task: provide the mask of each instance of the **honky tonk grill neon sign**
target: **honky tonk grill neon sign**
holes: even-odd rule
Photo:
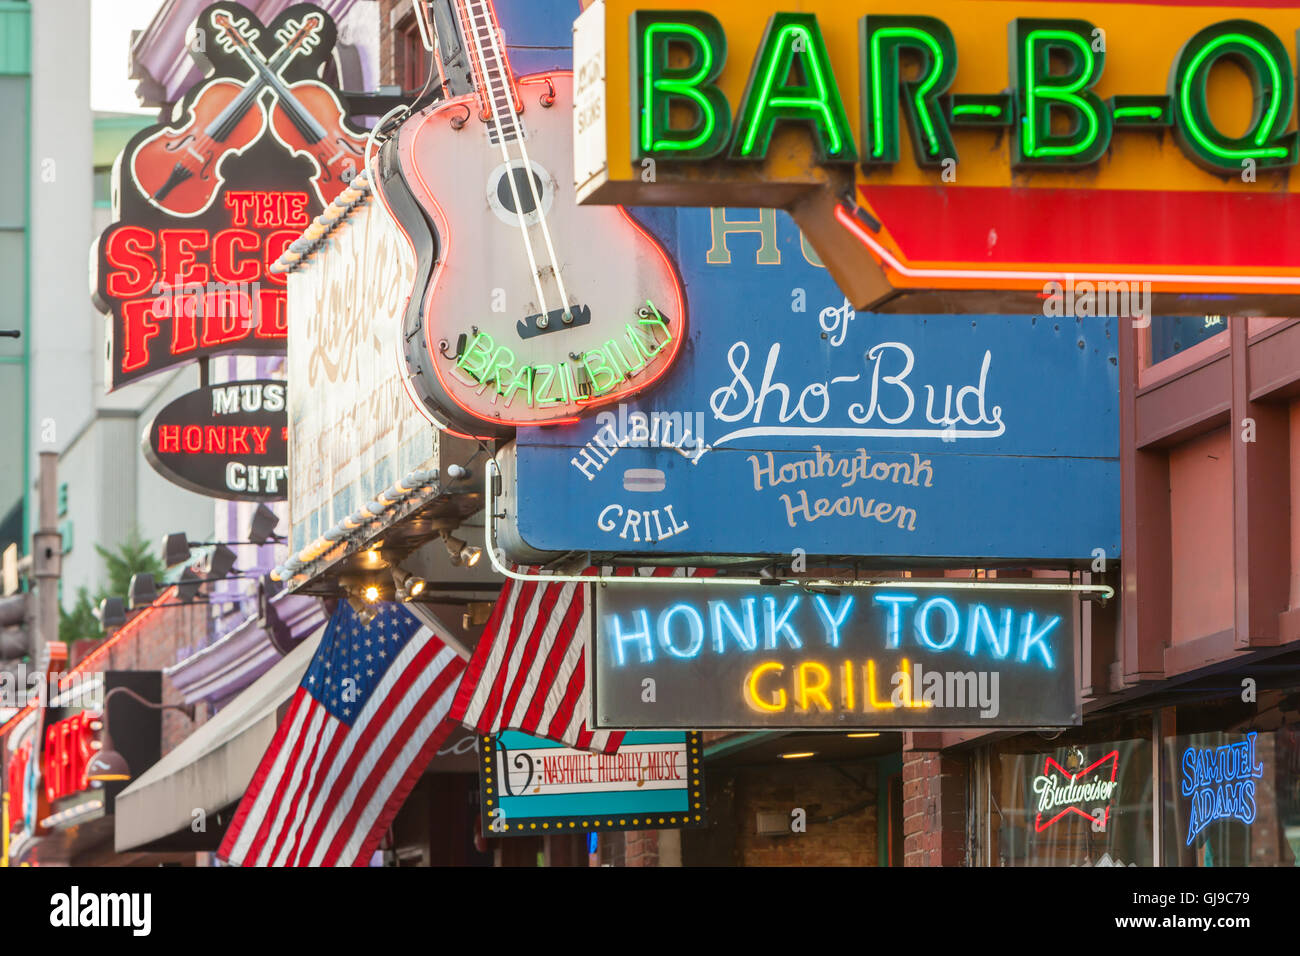
[[[1287,131],[1294,114],[1296,80],[1284,42],[1266,26],[1244,19],[1225,20],[1199,30],[1184,43],[1171,66],[1167,92],[1136,91],[1103,99],[1093,90],[1105,71],[1108,53],[1103,29],[1086,19],[1018,18],[1009,24],[1010,92],[949,93],[958,68],[958,50],[950,27],[933,16],[866,15],[860,19],[858,49],[861,114],[855,131],[817,19],[812,13],[774,13],[752,62],[749,82],[735,112],[716,81],[728,57],[726,34],[717,18],[703,11],[654,11],[632,14],[634,153],[639,160],[705,161],[724,155],[735,162],[764,160],[777,123],[792,120],[807,124],[822,164],[860,164],[867,170],[900,162],[900,125],[907,123],[917,164],[936,168],[959,159],[953,132],[969,127],[1010,129],[1013,169],[1079,168],[1097,162],[1123,131],[1172,128],[1186,156],[1213,172],[1240,175],[1245,166],[1258,170],[1287,169],[1300,161],[1300,132]],[[1247,129],[1237,136],[1218,127],[1207,106],[1207,83],[1211,70],[1224,59],[1237,63],[1251,80],[1255,107]],[[902,65],[904,54],[922,64],[916,76],[906,79]]]

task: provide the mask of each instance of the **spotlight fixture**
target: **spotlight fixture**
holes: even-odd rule
[[[179,600],[183,602],[194,602],[198,600],[200,587],[203,582],[202,578],[193,568],[187,567],[182,572],[177,587],[177,595]]]
[[[264,503],[260,503],[252,516],[248,538],[251,543],[264,544],[273,541],[284,541],[283,537],[274,531],[281,520],[270,507]]]
[[[462,566],[473,567],[481,559],[482,551],[480,547],[470,545],[465,541],[456,537],[447,529],[442,529],[441,535],[449,554],[450,563],[454,566]]]
[[[105,695],[101,706],[103,715],[102,732],[102,745],[86,765],[86,778],[94,788],[102,788],[105,783],[131,780],[132,773],[125,759],[114,747],[110,732],[108,703],[115,694],[123,693],[146,707],[156,710],[174,710],[184,714],[192,723],[196,717],[194,704],[172,705],[152,702],[126,687],[116,687]]]
[[[369,624],[378,614],[378,608],[372,605],[368,605],[353,597],[349,597],[348,602],[358,620],[363,626]]]
[[[236,557],[234,552],[228,547],[224,545],[217,545],[210,556],[205,577],[209,581],[214,581],[226,578],[234,568]]]
[[[97,612],[97,616],[102,627],[106,629],[120,627],[126,623],[126,611],[123,599],[119,597],[108,597],[101,600]]]
[[[393,565],[392,572],[396,600],[407,602],[423,593],[427,586],[427,582],[418,576],[403,571]]]
[[[165,535],[163,546],[163,564],[169,568],[188,562],[192,554],[187,535],[184,531]]]
[[[128,609],[132,611],[140,610],[154,603],[158,596],[153,574],[146,572],[141,572],[132,575],[129,582],[129,592]]]

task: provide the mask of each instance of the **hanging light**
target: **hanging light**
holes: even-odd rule
[[[427,586],[427,582],[422,578],[393,566],[392,573],[396,598],[400,601],[407,602],[423,593]]]

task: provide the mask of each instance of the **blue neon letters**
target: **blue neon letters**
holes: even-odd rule
[[[1180,789],[1183,796],[1190,798],[1188,833],[1185,844],[1190,846],[1201,831],[1216,820],[1237,819],[1249,826],[1256,817],[1255,780],[1263,776],[1263,762],[1256,762],[1255,749],[1257,734],[1251,731],[1243,741],[1205,748],[1189,747],[1183,753],[1181,763],[1183,776]]]
[[[720,656],[761,651],[839,648],[878,642],[887,651],[914,647],[920,652],[944,652],[1056,670],[1057,634],[1063,630],[1061,615],[1037,616],[1033,610],[984,601],[892,591],[873,594],[870,602],[858,601],[850,593],[831,598],[815,593],[807,603],[801,594],[681,600],[658,609],[640,607],[624,613],[607,612],[605,624],[613,660],[620,669],[630,663],[653,663],[657,656],[691,661],[705,651]]]

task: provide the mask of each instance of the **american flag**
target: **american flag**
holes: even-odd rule
[[[570,582],[541,583],[508,578],[463,676],[450,715],[478,733],[491,734],[513,729],[557,741],[577,749],[614,752],[625,735],[623,731],[593,731],[588,728],[589,692],[586,682],[586,642],[592,631],[591,585]],[[682,568],[660,568],[652,572],[657,576],[690,573]],[[600,569],[590,566],[581,575],[596,575]],[[613,573],[632,576],[634,570],[625,568]]]
[[[456,724],[447,717],[465,662],[409,610],[397,604],[377,604],[374,620],[364,625],[347,602],[341,602],[326,628],[316,653],[225,835],[217,856],[236,866],[311,866],[364,865],[434,753]]]

